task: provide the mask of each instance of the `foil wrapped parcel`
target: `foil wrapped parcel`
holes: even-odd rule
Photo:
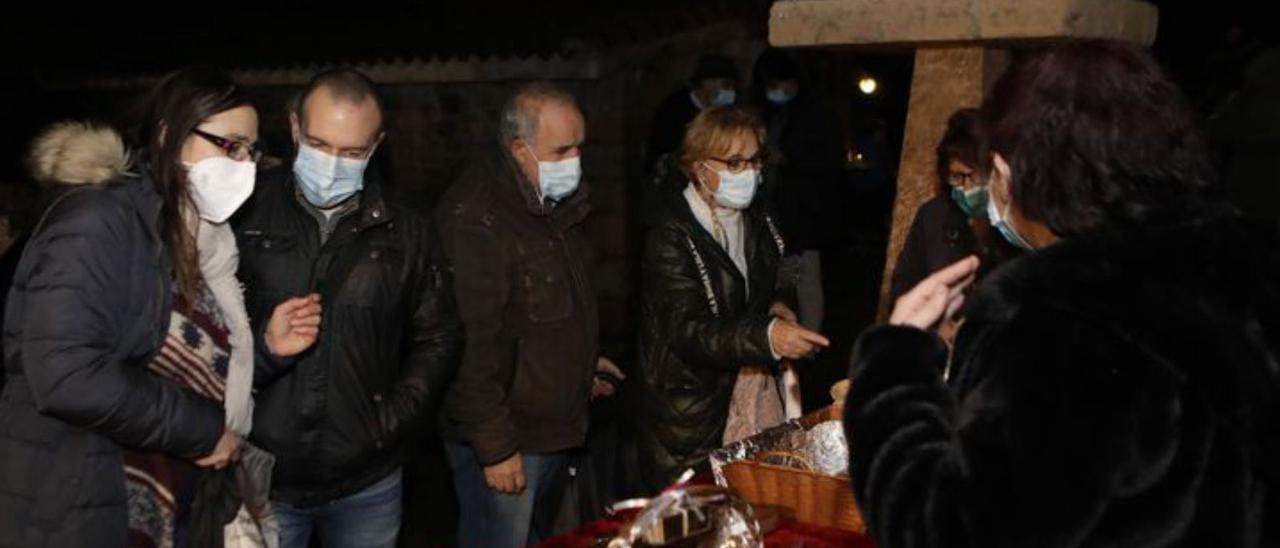
[[[728,486],[722,468],[733,462],[756,459],[765,453],[778,452],[802,455],[814,466],[812,471],[835,476],[847,474],[848,460],[848,450],[841,422],[837,420],[825,421],[808,430],[797,420],[793,419],[783,424],[763,431],[758,434],[716,450],[708,456],[717,485]]]

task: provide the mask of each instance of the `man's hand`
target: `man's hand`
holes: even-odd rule
[[[264,342],[269,352],[276,357],[290,357],[301,353],[314,344],[318,337],[320,327],[322,307],[319,294],[312,294],[307,296],[290,299],[276,306],[265,330]]]
[[[593,380],[593,384],[591,394],[591,399],[593,400],[599,397],[605,397],[614,395],[616,391],[614,384],[600,378],[600,374],[610,376],[619,381],[625,380],[625,376],[617,365],[605,357],[599,357],[597,365],[597,375]]]
[[[526,479],[523,469],[521,453],[517,452],[503,462],[484,467],[484,472],[486,483],[490,488],[500,493],[513,495],[521,493],[525,489]]]

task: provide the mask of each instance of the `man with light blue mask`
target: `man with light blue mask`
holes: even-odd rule
[[[258,393],[252,441],[277,456],[271,499],[281,527],[280,545],[285,548],[305,548],[314,534],[325,547],[395,547],[401,520],[404,464],[408,442],[420,438],[458,365],[463,339],[448,263],[432,223],[423,215],[383,198],[381,180],[366,168],[383,138],[383,105],[371,80],[354,70],[340,69],[317,75],[300,95],[289,117],[297,152],[291,166],[259,175],[254,196],[232,221],[241,254],[240,279],[244,281],[249,314],[256,322],[277,303],[296,296],[313,295],[324,305],[316,346],[293,361],[280,361],[260,351],[255,376]]]
[[[583,445],[589,421],[589,399],[610,394],[623,375],[613,363],[599,354],[597,304],[588,262],[591,251],[581,225],[589,210],[588,189],[580,171],[585,122],[572,96],[549,83],[533,83],[520,88],[506,102],[499,121],[499,140],[490,153],[473,163],[436,206],[444,242],[455,269],[455,290],[467,337],[462,366],[447,395],[442,414],[442,431],[461,510],[457,546],[512,547],[533,544],[558,532],[550,529],[566,479],[569,451]]]

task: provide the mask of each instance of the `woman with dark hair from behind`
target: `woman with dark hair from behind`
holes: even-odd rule
[[[32,150],[35,176],[59,190],[33,231],[19,261],[4,326],[6,382],[0,406],[0,546],[220,546],[222,526],[237,510],[218,507],[218,493],[197,497],[216,476],[224,481],[243,449],[241,440],[249,428],[252,356],[245,356],[234,326],[244,320],[243,303],[223,290],[234,283],[235,244],[224,222],[253,191],[258,117],[242,89],[216,69],[188,69],[166,76],[145,100],[132,135],[136,149],[128,150],[119,132],[82,123],[62,123],[43,133]],[[266,329],[267,344],[281,358],[304,350],[318,334],[319,304],[309,301],[276,309]]]
[[[989,221],[1010,243],[1031,251],[990,274],[977,289],[948,365],[948,351],[930,330],[963,306],[979,260],[968,257],[927,278],[897,301],[888,325],[864,333],[855,352],[845,413],[855,495],[878,546],[1274,546],[1280,543],[1280,332],[1280,244],[1275,226],[1251,225],[1222,201],[1186,100],[1146,52],[1132,45],[1093,41],[1050,47],[1015,60],[982,107],[991,153],[982,161],[990,184]]]

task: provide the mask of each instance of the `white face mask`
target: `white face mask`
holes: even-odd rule
[[[719,186],[713,195],[717,203],[726,208],[741,210],[748,208],[753,201],[759,179],[758,171],[754,169],[748,169],[738,173],[733,173],[729,171],[716,171],[719,178]]]
[[[581,157],[577,156],[556,161],[539,161],[531,146],[526,145],[532,157],[538,161],[539,187],[543,197],[555,201],[559,201],[575,192],[579,185],[581,178]]]
[[[253,193],[256,176],[256,164],[251,161],[237,161],[224,156],[213,156],[201,160],[193,164],[187,164],[191,196],[201,218],[216,224],[225,222]]]

